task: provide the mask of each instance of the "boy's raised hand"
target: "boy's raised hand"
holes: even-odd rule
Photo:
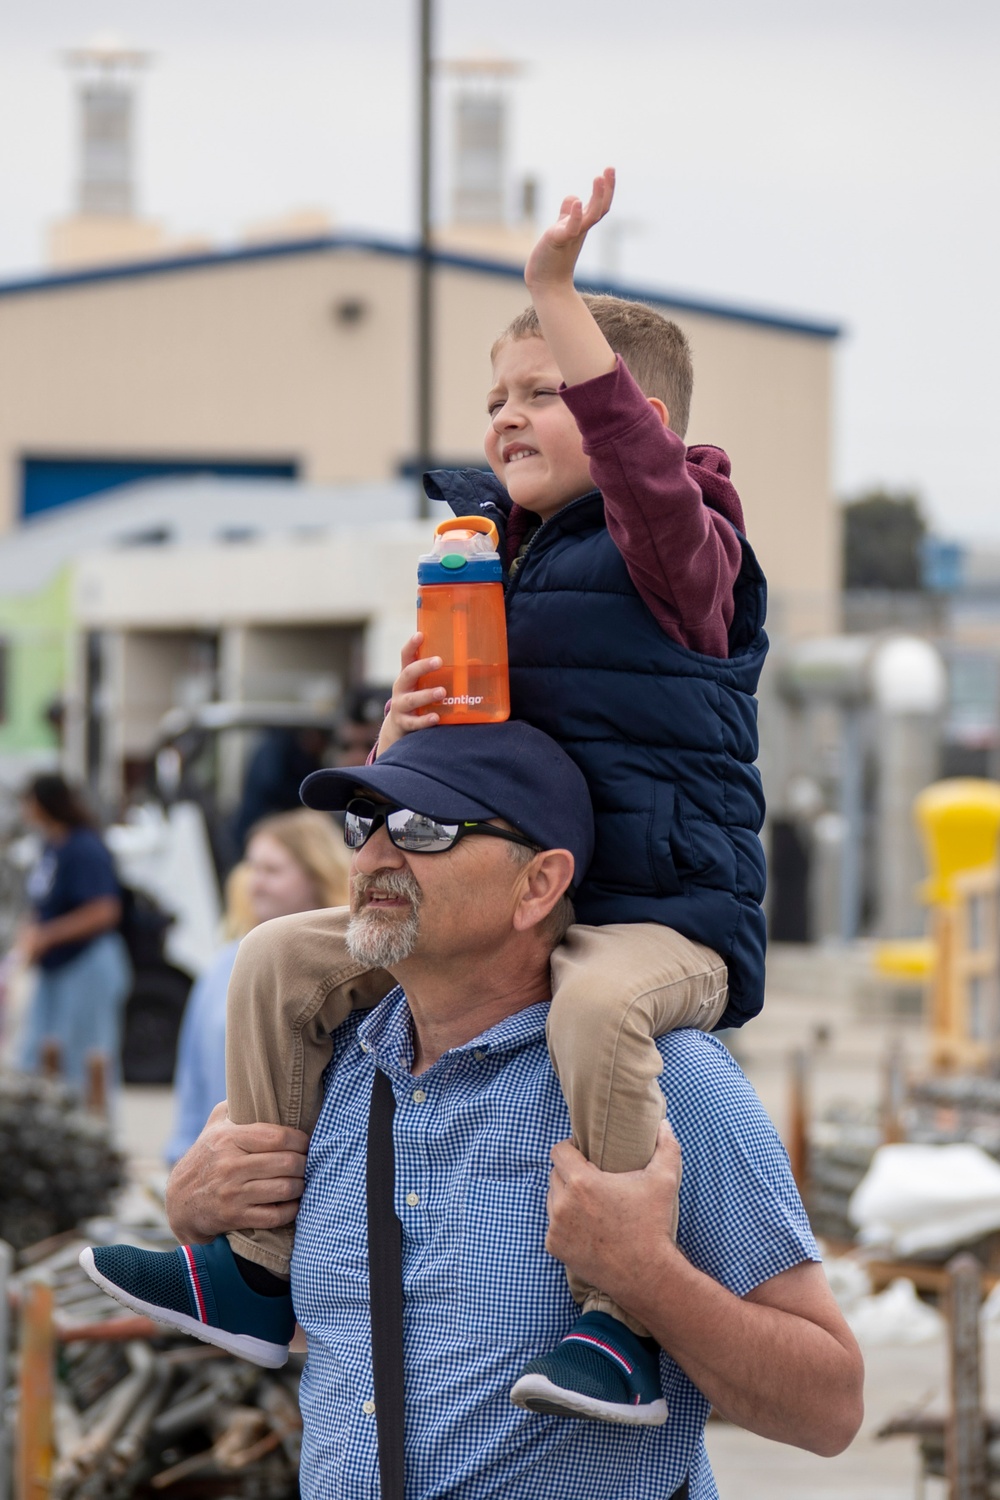
[[[558,219],[542,235],[529,256],[525,270],[525,281],[533,293],[548,286],[572,285],[575,266],[589,230],[605,216],[611,207],[615,185],[615,170],[607,167],[602,174],[594,179],[591,197],[586,206],[576,196],[568,196],[563,201]]]
[[[446,696],[446,689],[442,687],[418,689],[417,685],[421,677],[441,668],[442,662],[440,657],[423,658],[419,653],[423,640],[422,632],[416,632],[405,644],[401,653],[401,670],[393,685],[389,711],[384,719],[377,746],[377,755],[381,755],[389,746],[405,734],[437,725],[440,717],[434,712],[417,712],[428,709]]]

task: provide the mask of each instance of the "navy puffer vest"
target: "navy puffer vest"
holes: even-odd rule
[[[729,968],[729,1003],[720,1026],[738,1026],[760,1011],[764,990],[764,855],[758,836],[765,807],[757,769],[756,687],[768,644],[763,625],[767,595],[763,575],[745,538],[727,660],[696,653],[670,640],[639,596],[605,524],[602,498],[597,491],[570,504],[539,528],[507,589],[512,713],[551,734],[581,766],[590,788],[596,819],[596,856],[574,900],[581,923],[657,921],[719,952]],[[456,514],[487,513],[502,530],[511,501],[490,473],[439,470],[425,479],[429,496],[447,501]]]

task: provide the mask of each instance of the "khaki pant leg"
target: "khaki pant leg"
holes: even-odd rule
[[[658,1081],[663,1064],[654,1039],[682,1026],[710,1030],[720,1019],[727,1001],[727,969],[719,954],[659,924],[575,925],[552,955],[553,995],[547,1030],[550,1053],[570,1114],[574,1143],[595,1166],[611,1172],[642,1170],[653,1156],[665,1102]],[[568,1276],[573,1296],[588,1310],[609,1312],[644,1337],[647,1331],[603,1293]]]
[[[354,1010],[374,1006],[395,984],[387,972],[358,964],[347,952],[345,938],[349,909],[336,907],[268,921],[249,934],[240,945],[228,990],[226,1040],[227,1100],[230,1118],[237,1124],[262,1122],[290,1126],[311,1134],[322,1104],[321,1077],[331,1055],[330,1033]],[[247,1229],[228,1235],[234,1252],[282,1276],[288,1276],[294,1225],[272,1230]]]

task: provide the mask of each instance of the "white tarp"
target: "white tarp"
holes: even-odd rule
[[[845,1316],[849,1316],[862,1301],[872,1295],[872,1283],[867,1269],[856,1253],[843,1256],[829,1256],[824,1253],[823,1268],[829,1285],[834,1297]]]
[[[943,1337],[945,1325],[941,1314],[919,1299],[912,1281],[906,1278],[897,1278],[881,1294],[862,1297],[846,1315],[847,1321],[861,1346],[909,1346],[931,1341]]]
[[[156,803],[132,809],[127,822],[110,826],[104,834],[123,882],[152,896],[175,920],[166,932],[165,951],[167,959],[197,978],[218,950],[221,913],[219,888],[202,811],[194,802],[177,802],[165,813]]]
[[[911,1256],[968,1244],[1000,1228],[1000,1164],[978,1147],[967,1143],[947,1145],[920,1145],[903,1143],[879,1147],[867,1174],[853,1194],[849,1207],[850,1218],[859,1228],[859,1241],[899,1256]]]

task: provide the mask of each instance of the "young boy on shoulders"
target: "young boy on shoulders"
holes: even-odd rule
[[[744,534],[743,512],[721,449],[684,447],[692,378],[690,353],[681,329],[648,306],[609,296],[583,297],[574,286],[574,269],[587,234],[612,205],[614,173],[596,178],[588,205],[570,197],[529,258],[525,276],[533,301],[493,345],[485,447],[491,470],[427,475],[427,492],[463,515],[479,509],[497,522],[508,557],[507,603],[512,715],[546,731],[574,757],[588,781],[595,812],[596,854],[574,895],[577,921],[553,956],[549,1043],[579,1149],[603,1171],[641,1170],[651,1158],[664,1108],[657,1037],[680,1026],[739,1026],[761,1009],[764,979],[763,861],[754,691],[766,650],[764,580]],[[353,962],[332,924],[320,951],[271,957],[254,944],[255,967],[237,965],[231,994],[228,1083],[230,1117],[238,1124],[265,1120],[310,1131],[318,1113],[327,1037],[353,1007],[373,1003],[392,981]],[[284,1354],[277,1305],[286,1291],[291,1231],[246,1231],[170,1254],[224,1290],[225,1317],[202,1317],[191,1291],[163,1271],[163,1298],[151,1296],[157,1257],[127,1264],[111,1247],[83,1253],[90,1274],[120,1301],[206,1339],[276,1364]],[[528,1409],[635,1425],[665,1421],[657,1349],[645,1330],[601,1291],[569,1279],[582,1313],[560,1344],[529,1363],[510,1394]],[[403,734],[435,728],[434,704],[446,691],[418,686],[441,662],[419,656],[420,635],[408,642],[378,745],[381,754]],[[244,1036],[271,1040],[251,1065]],[[303,800],[322,805],[322,789],[305,782]],[[304,975],[317,1001],[303,1017]]]

